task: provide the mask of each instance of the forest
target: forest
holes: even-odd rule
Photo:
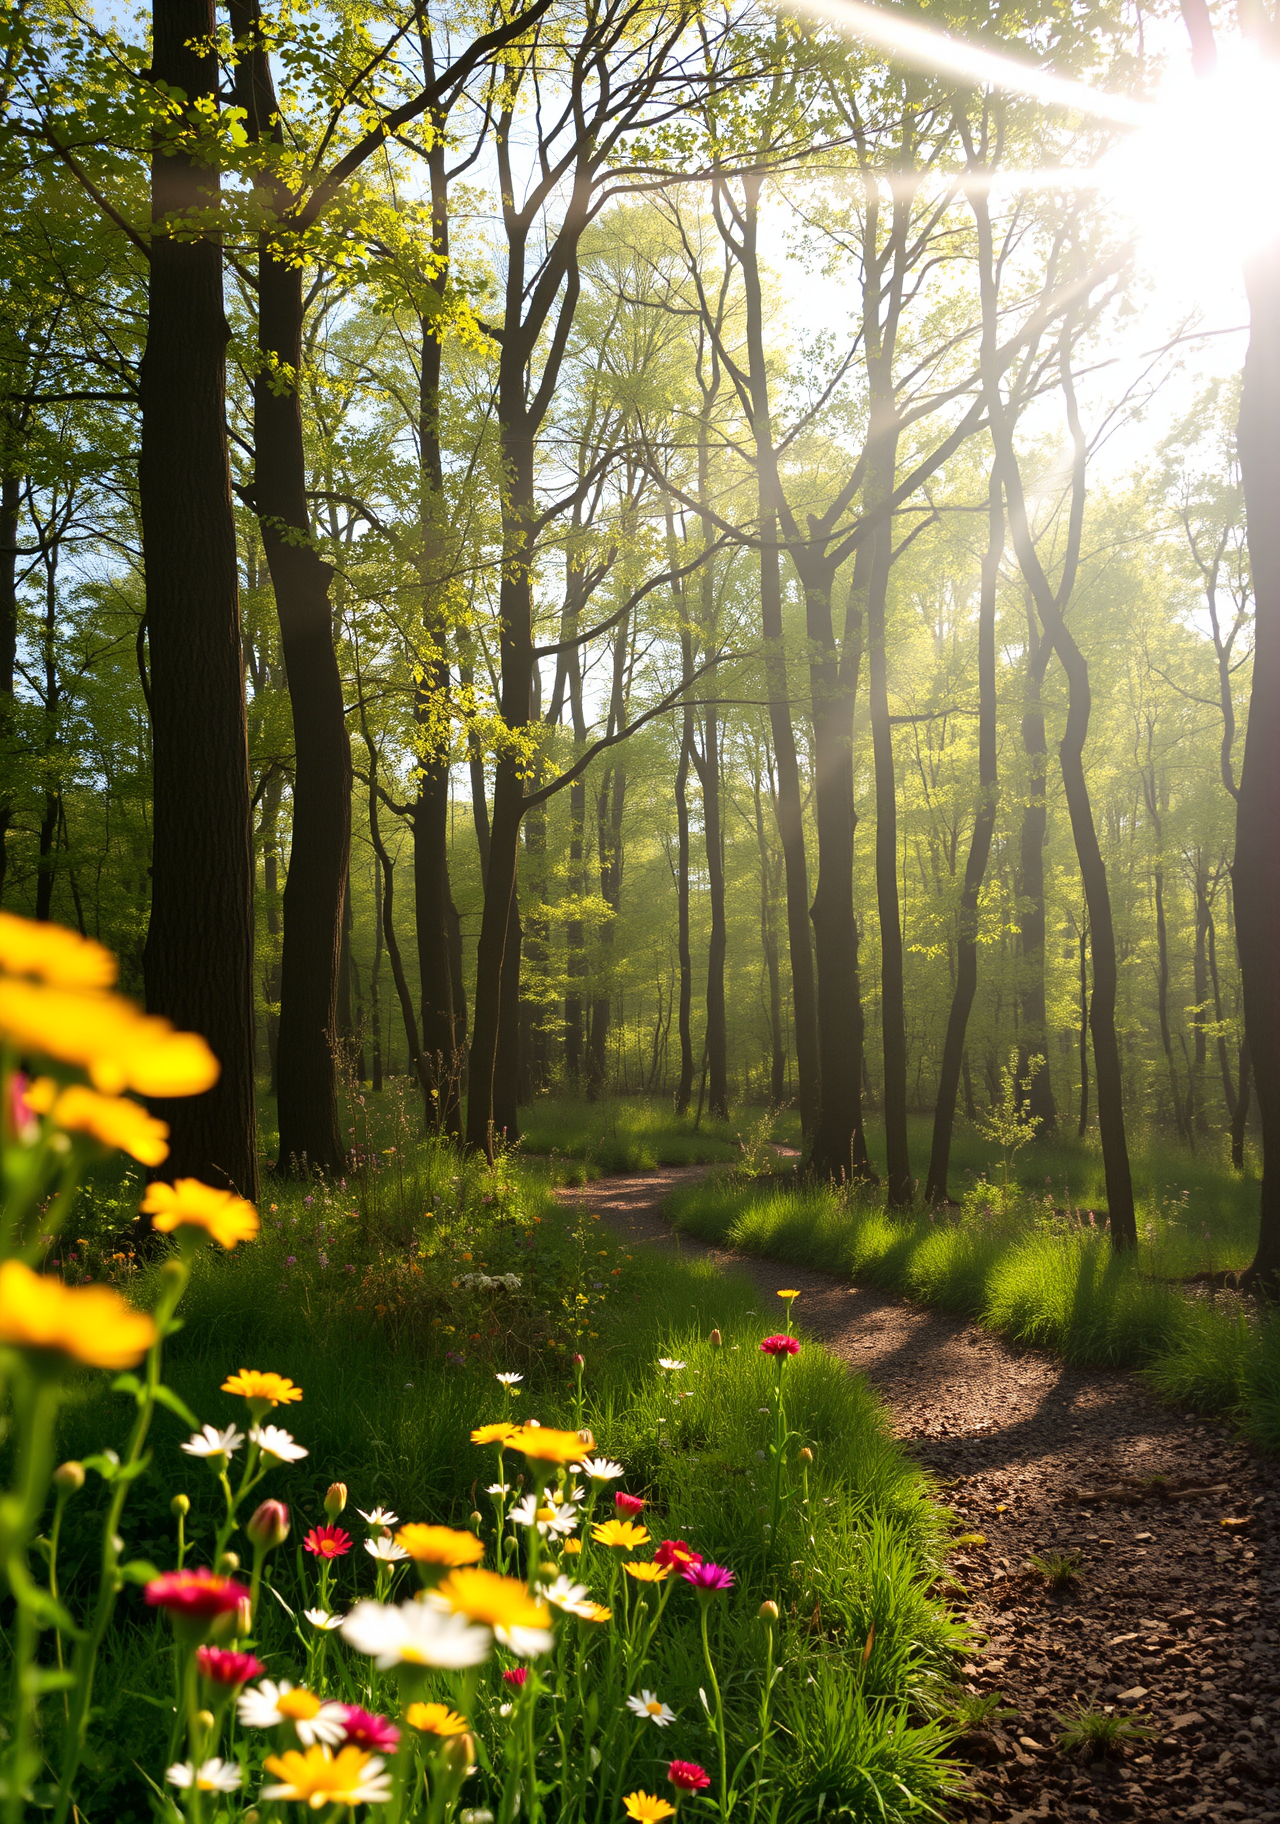
[[[1280,222],[1272,196],[1280,27],[1269,0],[870,5],[848,0],[182,0],[9,0],[0,18],[0,1014],[6,1089],[0,1365],[11,1364],[0,1613],[14,1688],[0,1770],[3,1817],[242,1817],[253,1756],[217,1732],[282,1647],[256,1605],[284,1509],[236,1517],[263,1475],[308,1453],[263,1420],[300,1393],[230,1359],[266,1346],[317,1389],[311,1557],[322,1578],[304,1682],[371,1721],[328,1736],[261,1684],[280,1741],[262,1811],[389,1804],[396,1819],[667,1818],[583,1696],[589,1644],[542,1673],[500,1672],[529,1735],[500,1751],[472,1668],[498,1647],[534,1664],[549,1569],[587,1577],[553,1517],[608,1500],[625,1443],[645,1497],[603,1526],[691,1503],[709,1542],[752,1531],[740,1578],[783,1621],[757,1694],[759,1640],[720,1629],[722,1701],[695,1552],[638,1570],[606,1687],[655,1662],[704,1731],[673,1802],[722,1818],[1186,1816],[1149,1776],[1113,1815],[1026,1783],[1016,1750],[991,1791],[954,1768],[1005,1716],[980,1680],[942,1702],[973,1639],[947,1606],[941,1486],[890,1454],[905,1432],[841,1366],[843,1330],[768,1338],[706,1410],[724,1330],[753,1350],[762,1259],[792,1262],[805,1300],[828,1273],[1084,1365],[1140,1369],[1159,1395],[1267,1454],[1280,1440],[1280,650]],[[838,1514],[861,1482],[918,1610],[877,1618],[840,1535],[834,1630],[814,1675],[794,1617],[818,1587],[774,1542],[812,1520],[808,1462],[835,1425],[845,1440],[814,1472]],[[208,1579],[254,1572],[237,1629],[156,1593],[169,1544],[168,1496],[153,1495],[132,1575],[117,1529],[153,1420],[165,1475],[207,1456]],[[483,1505],[443,1428],[479,1423],[498,1440],[496,1560],[510,1613],[455,1603],[477,1643],[386,1648],[392,1582],[478,1579]],[[107,1750],[120,1678],[165,1690],[129,1581],[173,1619],[173,1678],[142,1783]],[[341,1354],[357,1376],[437,1387],[439,1413],[391,1467],[351,1430]],[[152,1312],[149,1341],[108,1360],[12,1315],[51,1288]],[[362,1468],[377,1589],[341,1623],[366,1683],[325,1660],[348,1469]],[[1163,1725],[1102,1704],[1092,1680],[1055,1752],[1111,1770]],[[501,1430],[466,1401],[495,1371],[563,1428],[507,1426],[534,1490],[529,1517],[507,1515]],[[760,1504],[719,1510],[690,1469],[769,1411]],[[627,1251],[650,1218],[757,1259],[749,1280]],[[61,1603],[54,1560],[80,1462],[107,1464],[68,1572],[82,1626]],[[183,1063],[138,1063],[101,1007],[116,972],[156,1051],[201,1035]],[[657,1572],[695,1583],[702,1631],[646,1661],[670,1591]],[[243,1480],[231,1490],[232,1435],[195,1422],[220,1388],[249,1402]],[[126,1471],[100,1370],[139,1367]],[[850,1732],[830,1767],[801,1676]],[[390,1510],[418,1505],[462,1530],[425,1545]],[[204,1330],[159,1356],[181,1295]],[[587,1272],[589,1220],[603,1261],[636,1310]],[[627,1377],[661,1347],[660,1374],[634,1407]],[[43,1407],[45,1350],[74,1358]],[[66,1098],[139,1095],[109,1117]],[[1079,1578],[1030,1560],[1056,1597]],[[407,1396],[382,1430],[411,1436]]]

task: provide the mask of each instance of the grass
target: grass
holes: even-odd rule
[[[594,1103],[551,1097],[539,1099],[522,1111],[521,1151],[525,1154],[580,1161],[594,1174],[650,1170],[661,1166],[737,1162],[746,1148],[758,1143],[757,1131],[763,1121],[770,1130],[777,1124],[763,1111],[751,1111],[741,1120],[725,1123],[705,1117],[697,1126],[694,1117],[677,1117],[669,1105],[636,1098],[604,1098]]]
[[[300,1676],[299,1642],[288,1614],[314,1600],[314,1566],[297,1547],[333,1480],[350,1485],[352,1531],[355,1507],[388,1506],[401,1515],[465,1527],[493,1473],[493,1456],[468,1444],[469,1429],[510,1412],[554,1425],[574,1421],[574,1349],[586,1355],[584,1421],[627,1472],[623,1487],[646,1498],[648,1524],[735,1568],[740,1584],[718,1619],[717,1653],[735,1755],[751,1742],[762,1673],[761,1596],[774,1595],[782,1607],[775,1706],[781,1728],[771,1773],[782,1819],[924,1817],[955,1785],[948,1697],[965,1632],[934,1591],[943,1569],[946,1527],[922,1475],[893,1442],[874,1396],[820,1348],[808,1347],[786,1368],[789,1421],[813,1453],[768,1563],[760,1519],[769,1495],[769,1367],[756,1344],[776,1324],[747,1279],[644,1250],[633,1256],[588,1214],[556,1204],[542,1177],[508,1156],[491,1171],[436,1145],[409,1147],[402,1139],[348,1184],[282,1189],[263,1200],[264,1236],[230,1256],[201,1255],[165,1378],[200,1419],[224,1424],[243,1410],[219,1385],[238,1366],[274,1367],[305,1387],[305,1400],[284,1419],[311,1455],[266,1484],[293,1509],[293,1538],[272,1563],[277,1600],[261,1623],[259,1648],[272,1676]],[[123,1593],[99,1692],[82,1816],[134,1824],[154,1814],[143,1773],[162,1766],[169,1708],[163,1636],[133,1587]],[[125,1510],[129,1557],[174,1563],[173,1494],[188,1493],[196,1560],[214,1525],[213,1477],[178,1449],[187,1428],[168,1412],[157,1414],[154,1463]],[[713,1760],[698,1684],[706,1682],[692,1625],[667,1631],[653,1679],[679,1720],[635,1755],[627,1780],[660,1791],[666,1759]],[[127,1195],[104,1185],[82,1219],[68,1274],[116,1275],[145,1295],[156,1265],[130,1263],[119,1227]],[[120,1442],[129,1403],[87,1379],[61,1417],[59,1451],[79,1458]],[[67,1510],[60,1563],[62,1587],[74,1608],[91,1572],[101,1486],[94,1478]],[[340,1565],[340,1607],[371,1577],[360,1549]],[[507,1369],[526,1376],[513,1403],[492,1376]],[[466,1282],[519,1273],[519,1288]],[[660,1355],[685,1363],[674,1376],[656,1367]]]
[[[1068,1752],[1079,1752],[1086,1760],[1121,1753],[1126,1746],[1151,1740],[1155,1732],[1135,1717],[1112,1710],[1102,1710],[1081,1706],[1073,1713],[1058,1718],[1064,1726],[1057,1739],[1060,1746]]]

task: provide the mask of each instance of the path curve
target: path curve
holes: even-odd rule
[[[963,1668],[973,1692],[1002,1691],[1018,1716],[974,1743],[972,1793],[952,1813],[973,1821],[1230,1819],[1232,1824],[1280,1824],[1280,1468],[1251,1454],[1221,1426],[1161,1407],[1131,1372],[1069,1368],[1044,1351],[1017,1349],[966,1321],[815,1270],[755,1258],[680,1236],[661,1213],[666,1197],[705,1174],[700,1166],[601,1179],[560,1193],[569,1202],[583,1202],[629,1242],[682,1251],[749,1274],[764,1295],[797,1286],[796,1325],[874,1383],[886,1403],[895,1432],[931,1472],[965,1528],[986,1537],[950,1560],[969,1597],[961,1603],[990,1641]],[[1092,1701],[1141,1715],[1156,1735],[1119,1762],[1091,1768],[1053,1748],[1057,1714]],[[1190,1499],[1080,1502],[1080,1490],[1135,1484],[1158,1475],[1178,1484],[1221,1484],[1226,1492]],[[1079,1552],[1080,1583],[1066,1600],[1051,1597],[1025,1565],[1030,1554]]]

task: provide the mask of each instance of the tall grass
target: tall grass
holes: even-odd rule
[[[578,1160],[597,1173],[649,1170],[662,1166],[736,1161],[741,1155],[740,1130],[745,1131],[744,1122],[724,1123],[705,1116],[695,1125],[695,1116],[677,1117],[669,1105],[640,1098],[610,1098],[593,1103],[564,1098],[540,1098],[522,1111],[523,1130],[520,1150],[526,1154]],[[748,1129],[759,1122],[760,1111],[754,1111],[745,1124]]]

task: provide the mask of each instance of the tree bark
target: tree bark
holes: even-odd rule
[[[770,1033],[770,1106],[775,1109],[781,1108],[785,1100],[786,1062],[783,1028],[778,946],[773,921],[773,900],[774,870],[765,834],[760,773],[753,770],[752,779],[754,822],[760,869],[760,925],[768,988],[768,1009]],[[690,1053],[690,1081],[692,1074],[692,1058]],[[858,1072],[861,1078],[861,1058]]]
[[[17,637],[17,556],[22,494],[21,478],[12,468],[12,453],[6,447],[4,472],[0,479],[0,763],[5,769],[6,779],[0,794],[0,900],[2,904],[7,868],[7,835],[12,819],[12,802],[7,776],[14,760],[12,748]],[[7,443],[12,431],[6,421],[4,435]]]
[[[255,1199],[258,1187],[253,1064],[253,864],[244,677],[239,617],[237,557],[225,419],[225,351],[228,335],[223,303],[221,246],[215,234],[186,240],[154,227],[148,273],[148,332],[140,385],[142,416],[139,481],[146,596],[153,757],[151,906],[144,961],[147,1009],[207,1038],[222,1068],[217,1085],[202,1097],[157,1100],[153,1106],[171,1127],[166,1174],[191,1175]],[[166,0],[153,6],[152,75],[197,106],[218,107],[214,0]],[[167,145],[162,133],[152,154],[152,222],[218,208],[217,169]]]
[[[1038,1120],[1037,1134],[1044,1136],[1057,1132],[1057,1118],[1049,1055],[1045,976],[1046,913],[1044,855],[1047,827],[1047,740],[1041,694],[1045,674],[1053,652],[1052,642],[1040,635],[1033,605],[1027,600],[1028,636],[1024,707],[1020,732],[1027,765],[1027,792],[1019,829],[1019,1009],[1020,1017],[1019,1078],[1028,1082],[1027,1113]],[[1030,1059],[1039,1055],[1044,1061],[1033,1074],[1030,1070]]]

